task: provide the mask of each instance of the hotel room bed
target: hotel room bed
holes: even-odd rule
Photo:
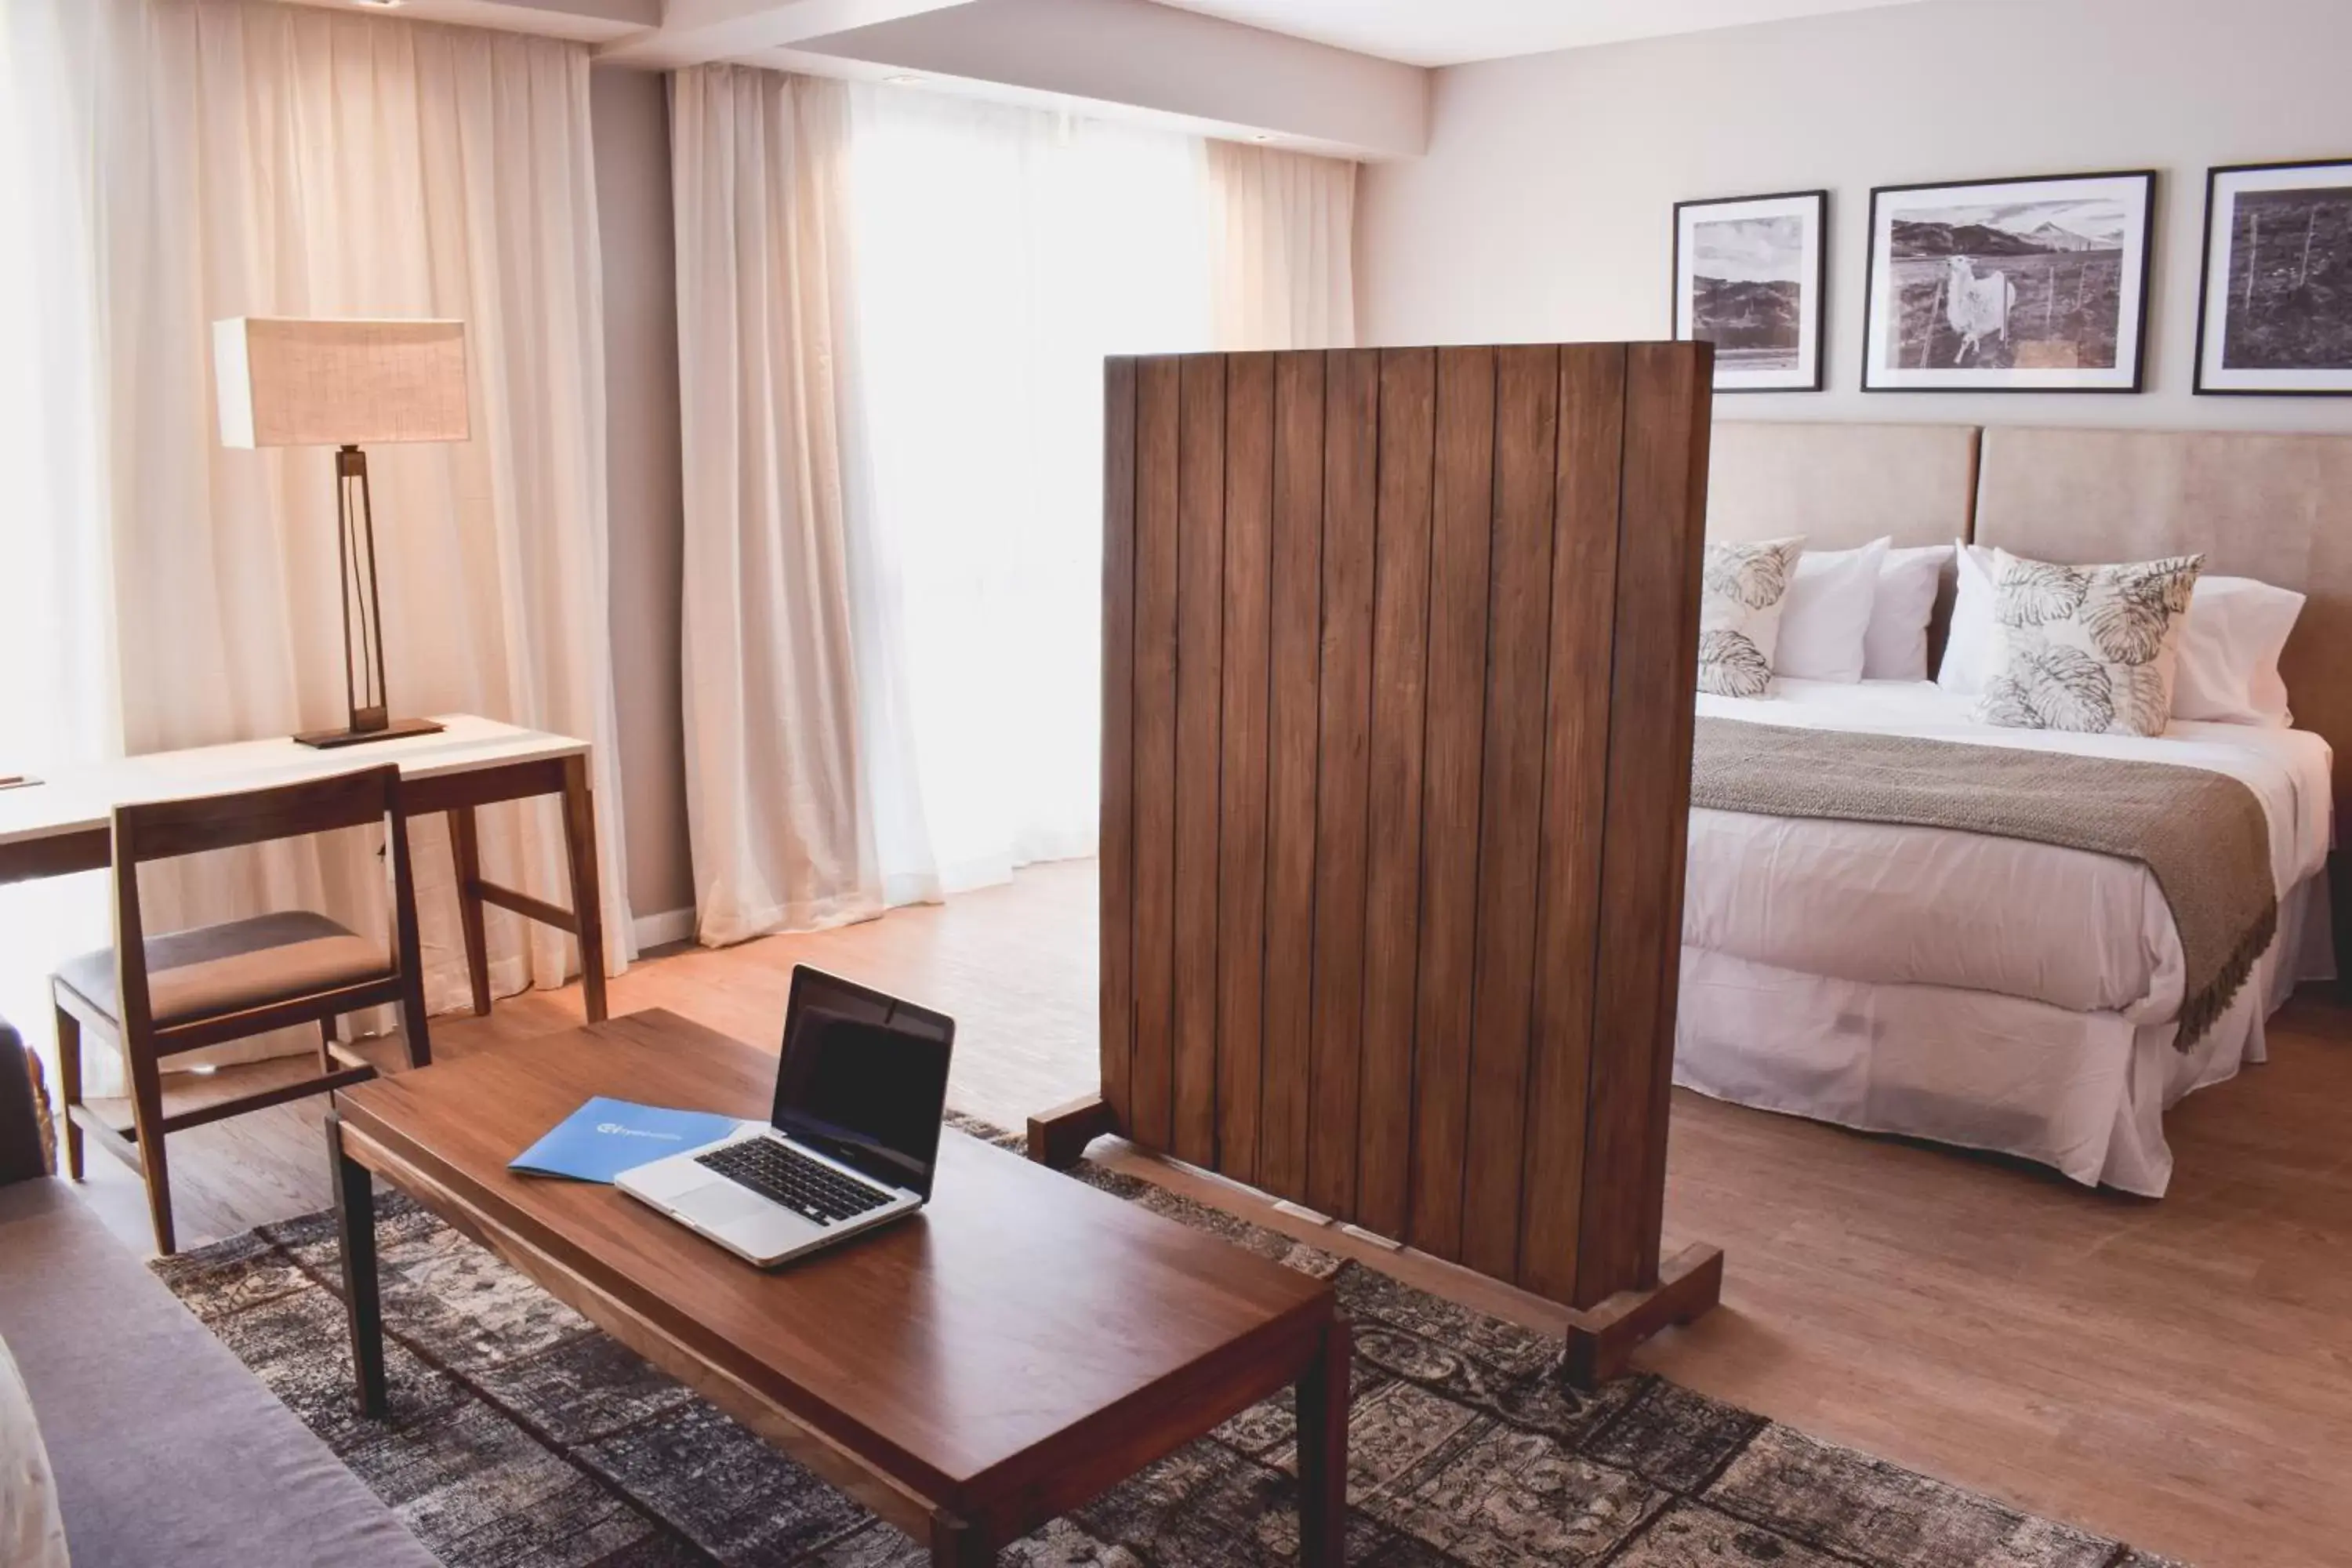
[[[2186,1050],[2176,1049],[2185,966],[2170,909],[2153,874],[2137,860],[1950,829],[1694,810],[1690,828],[1675,1078],[1685,1087],[1750,1106],[2024,1157],[2081,1181],[2157,1197],[2172,1174],[2162,1116],[2180,1098],[2264,1058],[2263,1023],[2301,979],[2331,975],[2328,856],[2347,780],[2332,776],[2328,735],[2352,735],[2352,439],[1904,426],[1717,425],[1709,536],[1749,540],[1804,533],[1814,549],[1846,549],[1884,534],[1900,547],[1968,539],[2042,559],[2095,563],[2204,550],[2214,572],[2251,574],[2310,595],[2283,667],[2303,729],[2180,722],[2156,740],[1999,729],[1969,720],[1969,700],[1928,682],[1780,683],[1769,699],[1699,698],[1700,715],[2186,764],[2237,778],[2263,806],[2280,911],[2278,933],[2216,1023]]]
[[[2181,722],[2158,740],[1995,729],[1969,720],[1969,700],[1927,682],[1823,683],[1783,679],[1769,700],[1698,699],[1701,714],[1787,726],[1857,731],[2193,765],[2240,779],[2264,808],[2282,931],[2239,998],[2189,1053],[2173,1048],[2184,964],[2169,907],[2147,866],[2080,849],[1938,828],[1693,810],[1687,866],[1676,1081],[1723,1099],[1853,1126],[2011,1152],[2053,1166],[2074,1179],[2158,1196],[2170,1174],[2160,1115],[2179,1097],[2262,1058],[2263,1018],[2324,948],[2331,780],[2329,746],[2308,731]]]

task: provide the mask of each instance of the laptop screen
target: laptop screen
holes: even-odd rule
[[[794,968],[772,1121],[776,1129],[879,1181],[929,1197],[942,1119],[954,1026],[948,1017],[803,965]]]

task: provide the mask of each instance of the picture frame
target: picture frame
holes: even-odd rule
[[[2205,395],[2352,396],[2352,158],[2215,166],[2207,172],[2204,245],[2200,271],[2194,394]],[[2266,226],[2280,237],[2268,249],[2263,241]]]
[[[1825,386],[1826,258],[1830,192],[1821,189],[1675,203],[1671,283],[1674,339],[1679,342],[1703,338],[1717,344],[1714,390],[1718,393],[1820,391]]]
[[[1871,191],[1862,384],[1865,392],[2141,392],[2144,388],[2158,173],[2139,170],[1884,186]]]

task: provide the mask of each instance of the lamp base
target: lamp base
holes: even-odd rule
[[[436,721],[422,719],[406,719],[388,721],[372,729],[348,728],[299,734],[291,737],[299,744],[318,749],[332,749],[370,742],[440,732],[446,726]]]

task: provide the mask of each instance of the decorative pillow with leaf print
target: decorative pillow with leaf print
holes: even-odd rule
[[[1995,551],[1995,618],[1989,679],[1974,711],[1979,721],[2004,727],[2153,736],[2163,734],[2170,714],[2177,646],[2204,557],[2194,555],[2133,563],[2077,567],[2034,561]]]
[[[1767,696],[1772,686],[1772,665],[1782,609],[1805,542],[1801,536],[1779,540],[1708,545],[1704,559],[1697,689],[1717,696],[1749,698]]]

